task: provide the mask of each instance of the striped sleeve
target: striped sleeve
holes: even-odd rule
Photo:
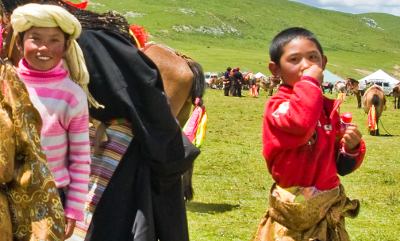
[[[68,171],[71,180],[67,190],[65,213],[68,218],[79,220],[83,220],[83,215],[84,205],[87,197],[90,169],[90,154],[89,129],[89,118],[87,102],[86,98],[82,98],[78,105],[72,107],[73,109],[68,112],[72,115],[68,117],[69,121],[68,128]]]

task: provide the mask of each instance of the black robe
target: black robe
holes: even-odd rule
[[[116,118],[125,118],[132,122],[134,137],[127,150],[120,162],[95,210],[86,240],[95,241],[155,240],[172,241],[189,240],[185,206],[182,189],[181,174],[190,167],[199,153],[199,149],[192,145],[182,133],[177,121],[171,112],[164,92],[160,74],[154,63],[134,46],[129,40],[118,34],[102,30],[86,30],[82,32],[78,42],[83,51],[90,76],[89,90],[96,100],[101,104],[105,105],[105,109],[90,109],[90,116],[104,122]]]

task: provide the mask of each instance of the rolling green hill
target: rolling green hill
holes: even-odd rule
[[[201,63],[206,71],[222,71],[228,66],[240,66],[242,70],[247,70],[267,72],[266,68],[269,42],[275,34],[286,27],[295,26],[307,27],[317,35],[325,50],[329,60],[327,68],[333,72],[343,77],[350,76],[356,78],[362,78],[367,74],[380,68],[400,79],[400,22],[400,18],[392,15],[375,13],[365,14],[348,14],[334,11],[324,10],[297,3],[284,0],[245,0],[239,1],[217,0],[121,0],[117,1],[103,0],[91,0],[91,9],[100,12],[112,9],[124,14],[130,23],[142,24],[151,34],[151,40],[165,43],[192,57]]]

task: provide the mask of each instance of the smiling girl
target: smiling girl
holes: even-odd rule
[[[65,238],[67,238],[72,234],[76,220],[82,220],[84,205],[88,191],[90,167],[89,119],[87,95],[81,86],[85,87],[88,82],[88,76],[81,50],[75,40],[80,35],[81,26],[78,20],[72,15],[62,8],[54,5],[27,4],[16,9],[11,16],[11,22],[14,32],[17,37],[17,46],[23,56],[18,65],[18,74],[27,87],[31,101],[39,112],[43,123],[41,131],[41,145],[47,159],[48,165],[54,176],[65,210],[66,223]]]

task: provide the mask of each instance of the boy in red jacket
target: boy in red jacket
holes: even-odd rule
[[[350,201],[346,196],[337,174],[345,175],[353,171],[360,166],[365,154],[365,145],[355,124],[351,124],[344,128],[341,124],[338,108],[341,102],[324,97],[320,87],[323,80],[323,73],[327,60],[320,44],[314,35],[308,30],[296,27],[283,30],[274,38],[270,47],[270,59],[269,68],[272,74],[282,79],[282,84],[276,94],[267,102],[264,115],[263,128],[263,154],[266,160],[268,168],[275,182],[271,190],[269,210],[261,222],[256,236],[256,240],[312,240],[349,240],[344,225],[344,216],[350,216],[354,217],[358,214],[359,206],[358,200]]]

